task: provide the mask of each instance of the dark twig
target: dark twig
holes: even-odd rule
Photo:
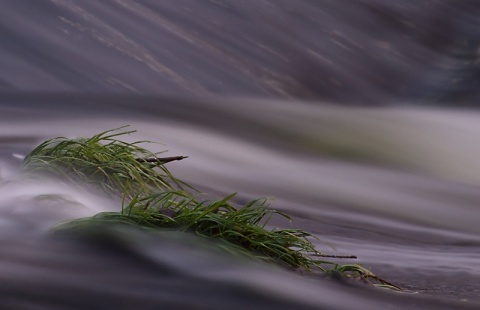
[[[162,164],[167,163],[173,161],[181,160],[189,157],[187,156],[175,156],[171,157],[165,157],[159,158],[155,157],[145,158],[136,158],[136,161],[143,163],[160,163]]]
[[[330,258],[334,258],[351,259],[357,259],[357,257],[353,255],[335,255],[319,254],[315,254],[312,256],[325,257]]]
[[[379,277],[374,275],[370,275],[369,277],[376,280],[382,284],[385,285],[392,287],[397,290],[400,291],[404,291],[404,289],[383,279]]]

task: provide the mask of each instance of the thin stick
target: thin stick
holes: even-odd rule
[[[336,258],[353,259],[357,259],[357,257],[353,255],[334,255],[320,254],[316,254],[312,256],[316,256],[321,257]]]
[[[167,163],[173,161],[181,160],[189,157],[187,156],[175,156],[171,157],[165,157],[159,158],[155,157],[143,158],[136,158],[136,161],[143,163],[160,163],[162,164]]]

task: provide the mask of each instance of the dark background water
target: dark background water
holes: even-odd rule
[[[480,247],[479,208],[480,163],[479,155],[480,117],[475,108],[479,98],[480,35],[479,1],[271,0],[230,1],[220,0],[134,1],[52,0],[30,1],[0,0],[0,223],[2,250],[0,256],[0,304],[5,308],[157,308],[258,308],[375,309],[478,309]],[[40,141],[57,136],[84,136],[129,124],[139,132],[125,139],[161,141],[167,146],[149,145],[157,151],[167,148],[172,155],[189,155],[189,160],[169,166],[175,175],[217,197],[238,191],[237,203],[261,196],[276,196],[274,207],[293,215],[294,223],[274,222],[281,227],[299,226],[335,246],[335,251],[320,241],[314,241],[321,250],[360,256],[357,262],[414,293],[394,293],[321,277],[306,277],[218,253],[215,246],[190,236],[170,234],[155,235],[111,229],[90,232],[77,236],[52,237],[48,229],[60,221],[120,208],[119,202],[54,181],[25,180],[18,174],[22,157]]]
[[[2,37],[0,89],[18,91],[128,92],[190,97],[217,95],[232,97],[291,98],[332,101],[343,104],[371,104],[388,105],[398,101],[419,102],[439,101],[448,105],[473,104],[478,100],[479,66],[478,36],[480,5],[477,1],[432,0],[404,1],[347,0],[337,1],[278,0],[246,1],[203,0],[153,1],[28,1],[2,0],[0,32]]]

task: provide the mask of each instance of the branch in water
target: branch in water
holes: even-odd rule
[[[323,257],[334,258],[351,259],[357,259],[357,257],[353,255],[335,255],[319,254],[315,254],[317,255],[312,255],[314,256]]]
[[[181,160],[189,157],[187,156],[175,156],[171,157],[165,157],[159,158],[155,157],[145,158],[136,158],[136,161],[143,163],[158,163],[162,164],[167,163],[173,161]]]

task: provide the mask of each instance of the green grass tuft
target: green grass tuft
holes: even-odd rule
[[[196,195],[197,191],[186,183],[172,176],[164,164],[170,161],[182,159],[185,157],[157,158],[158,153],[153,153],[140,146],[148,141],[128,143],[117,139],[135,131],[118,131],[123,127],[97,134],[89,138],[70,139],[61,137],[45,141],[33,150],[24,160],[24,171],[29,174],[54,176],[94,188],[99,188],[112,195],[116,195],[122,198],[123,204],[119,212],[104,212],[89,218],[73,220],[56,226],[55,230],[74,229],[98,223],[110,223],[130,225],[147,229],[162,230],[168,229],[183,232],[192,232],[205,237],[217,239],[228,244],[224,249],[228,251],[232,251],[258,259],[276,263],[293,268],[311,271],[315,269],[327,272],[339,272],[349,277],[361,279],[380,286],[399,289],[358,265],[339,265],[325,258],[356,258],[352,256],[344,257],[322,253],[315,248],[310,239],[315,237],[308,232],[298,229],[269,229],[267,226],[272,216],[280,216],[292,220],[285,213],[271,209],[267,199],[262,198],[251,201],[243,206],[237,207],[231,202],[235,193],[217,201],[200,201]]]
[[[89,138],[69,139],[62,137],[47,140],[30,152],[24,160],[24,167],[26,171],[36,173],[40,172],[63,177],[69,180],[80,181],[81,184],[91,185],[101,188],[107,192],[124,196],[129,200],[136,196],[146,196],[158,191],[182,189],[182,182],[173,177],[160,161],[143,161],[138,159],[157,158],[157,154],[153,153],[138,145],[147,141],[141,141],[129,143],[118,140],[118,136],[127,135],[135,131],[129,131],[113,132],[117,130],[110,130],[95,135]]]

